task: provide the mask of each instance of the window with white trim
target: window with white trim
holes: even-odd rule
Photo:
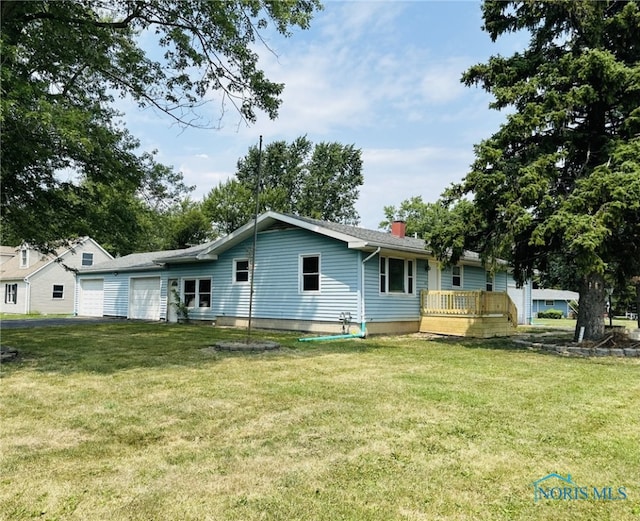
[[[415,294],[415,260],[386,257],[380,257],[379,271],[380,293],[392,293]]]
[[[300,255],[300,292],[320,292],[320,255]]]
[[[64,297],[64,286],[55,284],[53,285],[52,294],[52,298],[55,299],[63,299]]]
[[[452,267],[452,287],[456,288],[460,288],[462,287],[462,283],[463,271],[462,266],[457,265]]]
[[[83,252],[82,255],[82,266],[92,266],[93,262],[94,254],[90,252]]]
[[[211,307],[211,281],[210,277],[205,279],[184,279],[183,288],[184,303],[190,308],[207,308]]]
[[[493,291],[494,285],[494,276],[491,272],[487,271],[486,274],[486,291],[490,291],[489,292]]]
[[[5,284],[5,303],[10,304],[17,304],[17,284]]]
[[[233,283],[245,283],[249,282],[250,278],[250,264],[249,259],[243,258],[245,259],[234,259],[234,266]]]
[[[20,268],[26,268],[28,267],[29,253],[28,249],[24,248],[23,247],[20,251]]]

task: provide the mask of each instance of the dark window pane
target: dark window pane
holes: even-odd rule
[[[319,291],[319,275],[303,275],[303,291]]]
[[[319,273],[319,257],[313,256],[315,257],[303,257],[303,264],[302,268],[304,273]]]
[[[389,292],[404,292],[404,281],[405,277],[404,270],[404,260],[400,259],[395,259],[389,258]]]

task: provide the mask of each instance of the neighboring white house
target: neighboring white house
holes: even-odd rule
[[[0,311],[7,313],[25,314],[30,313],[55,314],[73,314],[76,289],[76,272],[81,268],[114,259],[114,258],[95,241],[89,237],[84,237],[73,242],[71,246],[60,248],[53,254],[44,254],[26,245],[15,247],[2,247],[0,255],[5,260],[0,265],[0,282],[3,293],[0,303]]]

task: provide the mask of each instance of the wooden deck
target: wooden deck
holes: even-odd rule
[[[470,291],[434,291],[422,290],[421,295],[421,316],[420,331],[424,332],[449,335],[487,338],[498,336],[507,336],[515,333],[517,325],[517,309],[506,292]]]

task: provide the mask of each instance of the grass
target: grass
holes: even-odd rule
[[[0,321],[11,320],[21,320],[36,319],[57,318],[70,317],[73,315],[67,314],[45,314],[34,312],[35,313],[24,314],[0,313]]]
[[[519,329],[523,331],[529,331],[542,328],[553,329],[566,329],[572,332],[575,330],[577,320],[564,318],[562,319],[546,319],[534,318],[531,326],[519,326]],[[611,321],[613,326],[622,326],[628,329],[634,329],[638,327],[638,324],[636,320],[632,320],[621,318],[615,318]],[[605,326],[609,326],[609,320],[604,318]]]
[[[243,338],[243,332],[199,326],[125,323],[3,330],[2,343],[20,349],[21,360],[2,366],[0,519],[89,520],[512,520],[639,520],[640,516],[640,359],[568,359],[512,348],[508,341],[427,340],[411,336],[300,344],[294,335],[267,334],[283,346],[279,351],[260,354],[215,353],[206,348],[216,340]],[[579,486],[626,487],[627,501],[534,501],[532,482],[552,472],[569,473]]]

